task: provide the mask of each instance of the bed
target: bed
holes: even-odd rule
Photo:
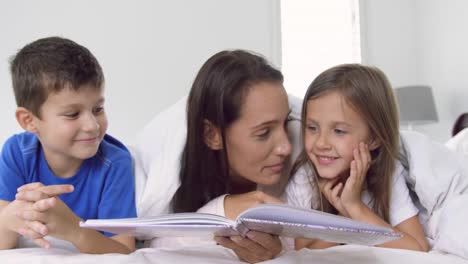
[[[352,245],[344,245],[322,250],[305,250],[284,252],[275,259],[264,263],[301,263],[305,262],[324,263],[410,263],[414,264],[425,263],[468,263],[468,228],[465,223],[468,218],[468,158],[457,146],[465,146],[468,141],[467,137],[452,141],[446,146],[434,142],[424,135],[413,132],[402,132],[402,142],[408,162],[407,182],[413,191],[421,211],[421,220],[433,249],[428,253]],[[178,186],[177,177],[169,177],[171,175],[177,175],[178,158],[168,159],[168,157],[178,157],[173,153],[181,149],[185,136],[183,127],[172,120],[184,120],[184,98],[175,105],[159,115],[143,130],[136,145],[131,148],[135,161],[135,168],[137,203],[137,210],[140,215],[162,214],[168,212],[170,199]],[[112,254],[94,255],[77,253],[72,247],[59,243],[49,250],[31,247],[0,251],[0,263],[58,263],[62,264],[81,263],[192,263],[239,263],[238,259],[232,251],[213,244],[195,244],[181,248],[141,248],[129,255]],[[299,113],[300,103],[292,103],[293,112]],[[166,124],[162,130],[161,124]],[[161,174],[168,177],[160,177]]]
[[[0,251],[0,259],[2,263],[23,263],[27,264],[34,263],[60,264],[77,263],[110,263],[114,264],[125,263],[139,263],[143,264],[162,263],[189,263],[193,264],[200,263],[240,263],[232,252],[218,246],[207,246],[199,247],[196,246],[187,248],[174,250],[166,249],[158,249],[148,248],[140,249],[129,255],[110,254],[100,255],[95,255],[75,253],[61,249],[56,249],[44,250],[36,248],[28,248]],[[435,263],[467,264],[468,260],[459,257],[451,254],[443,254],[434,252],[424,253],[405,250],[401,250],[372,247],[350,245],[346,245],[322,250],[313,250],[305,249],[293,252],[287,252],[275,259],[263,263],[325,263],[329,264],[345,262],[349,264],[360,263],[387,263],[392,264],[397,263],[428,264]]]

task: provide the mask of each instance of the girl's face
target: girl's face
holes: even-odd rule
[[[318,98],[310,99],[307,103],[306,126],[304,136],[305,147],[309,158],[313,163],[320,177],[328,179],[339,177],[345,178],[349,176],[350,163],[354,159],[353,154],[353,150],[358,148],[358,144],[361,142],[371,145],[370,131],[366,122],[354,109],[347,104],[344,97],[338,91],[332,91],[322,95]]]
[[[228,160],[230,167],[231,175],[235,181],[242,182],[251,182],[263,185],[271,185],[277,183],[286,164],[286,160],[291,152],[291,147],[286,130],[286,124],[290,110],[287,95],[281,83],[269,82],[261,82],[251,87],[242,104],[240,114],[240,118],[231,124],[225,131]]]

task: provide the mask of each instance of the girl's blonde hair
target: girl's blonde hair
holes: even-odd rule
[[[331,91],[336,91],[340,93],[348,104],[365,120],[369,128],[371,137],[381,145],[371,152],[372,161],[366,177],[366,187],[372,198],[373,210],[388,222],[389,218],[390,189],[395,168],[395,161],[399,156],[399,125],[398,108],[392,88],[385,74],[377,68],[358,64],[343,64],[331,68],[321,73],[309,86],[304,98],[302,108],[302,121],[301,133],[303,140],[306,127],[305,123],[307,111],[307,101],[315,99]],[[315,172],[314,180],[318,187],[317,173],[304,148],[303,148],[293,168],[293,174],[302,166],[310,166]]]

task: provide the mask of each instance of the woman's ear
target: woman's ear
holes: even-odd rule
[[[17,121],[20,126],[26,131],[36,134],[38,133],[38,130],[35,124],[34,120],[36,117],[30,111],[23,107],[19,107],[16,109],[15,116]]]
[[[211,149],[214,150],[218,150],[222,149],[222,142],[220,129],[214,125],[209,121],[205,119],[204,120],[204,141],[207,146]]]

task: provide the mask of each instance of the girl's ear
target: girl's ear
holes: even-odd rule
[[[23,107],[19,107],[16,109],[15,116],[17,121],[20,126],[26,131],[36,134],[38,133],[38,130],[34,122],[36,117],[30,111]]]
[[[204,136],[204,141],[207,146],[211,149],[214,150],[219,150],[223,148],[222,144],[221,133],[219,129],[219,128],[214,125],[209,121],[205,119],[204,120],[204,132],[203,130]]]
[[[372,138],[368,144],[369,150],[372,151],[378,148],[378,146],[379,148],[381,144],[379,140],[374,138]]]

